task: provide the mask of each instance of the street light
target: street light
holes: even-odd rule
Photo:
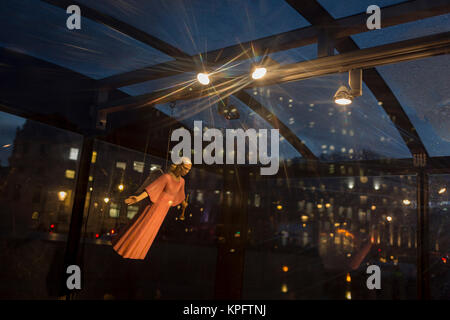
[[[64,201],[66,199],[67,193],[65,191],[62,191],[58,192],[58,197],[60,201]]]

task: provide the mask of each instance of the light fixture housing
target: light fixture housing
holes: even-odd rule
[[[227,97],[217,103],[218,109],[218,113],[226,119],[229,120],[233,120],[238,119],[240,118],[240,114],[238,110],[234,105],[229,103],[229,98]]]
[[[197,80],[203,85],[208,85],[210,82],[209,75],[206,73],[198,73],[197,76]]]
[[[349,87],[343,86],[339,88],[334,96],[334,102],[340,105],[348,105],[352,103],[354,98],[362,95],[362,69],[354,69],[349,71],[349,75],[348,82]]]
[[[334,102],[340,105],[348,105],[352,103],[353,101],[353,96],[350,91],[346,86],[341,86],[337,91],[334,96],[333,101],[334,99]]]

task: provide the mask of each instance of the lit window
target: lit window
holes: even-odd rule
[[[196,197],[196,201],[198,201],[200,203],[204,203],[204,201],[203,192],[201,190],[197,190]]]
[[[110,217],[114,218],[118,218],[119,216],[120,211],[119,208],[118,204],[114,203],[111,203],[109,213]]]
[[[92,156],[91,162],[94,163],[96,162],[97,152],[95,151],[93,151]]]
[[[254,201],[254,205],[255,207],[259,207],[260,205],[260,196],[259,194],[255,194]]]
[[[156,164],[151,164],[150,169],[150,171],[154,171],[161,168],[161,166]]]
[[[144,162],[142,162],[134,161],[133,164],[133,169],[138,172],[141,173],[143,173],[144,167]]]
[[[74,179],[75,177],[75,171],[73,170],[66,170],[65,173],[65,177],[69,179]]]
[[[122,169],[125,170],[126,168],[126,162],[116,162],[116,168]]]
[[[72,160],[78,160],[78,156],[79,150],[78,148],[70,148],[70,152],[69,159]]]
[[[139,207],[140,206],[134,206],[132,205],[127,207],[127,218],[129,219],[133,219],[136,214],[138,213]]]

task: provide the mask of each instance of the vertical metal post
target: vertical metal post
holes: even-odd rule
[[[428,175],[423,167],[419,169],[417,177],[417,256],[417,273],[418,295],[418,299],[422,299],[426,300],[430,299],[430,287],[429,264],[429,186]]]
[[[90,136],[84,136],[77,177],[71,218],[69,231],[66,246],[60,290],[60,295],[66,295],[69,300],[71,292],[66,288],[66,282],[67,276],[66,271],[68,266],[73,265],[79,265],[79,259],[78,254],[83,222],[83,216],[88,188],[90,167],[94,145],[94,138]]]
[[[317,58],[325,57],[334,55],[335,42],[333,33],[328,29],[326,28],[320,28],[319,35],[318,34],[317,53]]]
[[[241,299],[244,278],[245,251],[247,236],[247,228],[248,174],[247,170],[238,169],[238,166],[234,166],[234,174],[230,173],[230,169],[224,169],[223,177],[224,185],[222,195],[222,200],[220,221],[217,226],[218,246],[216,269],[215,291],[214,295],[216,299]],[[232,193],[227,195],[227,191]]]

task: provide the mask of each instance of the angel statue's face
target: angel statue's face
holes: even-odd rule
[[[191,164],[187,164],[183,163],[180,167],[180,172],[181,176],[184,176],[188,174],[191,169],[192,165]]]

